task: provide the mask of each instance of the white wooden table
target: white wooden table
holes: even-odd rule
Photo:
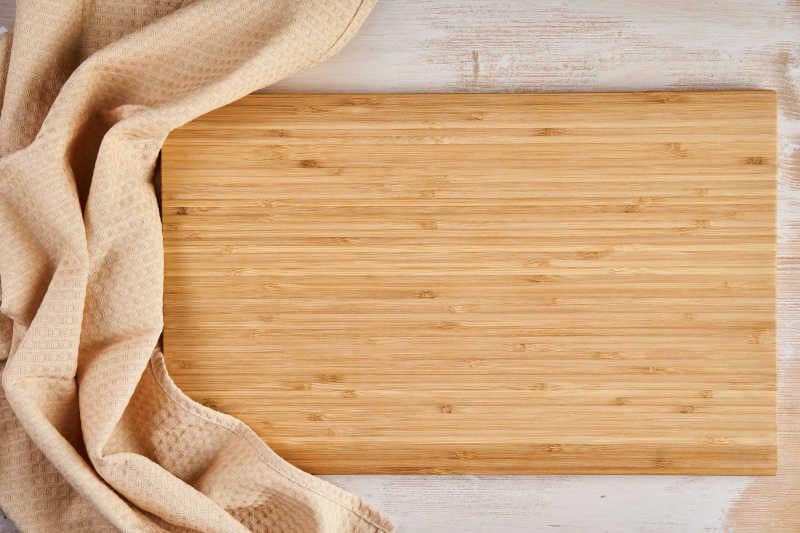
[[[775,478],[643,476],[330,476],[331,481],[365,497],[394,517],[401,531],[484,532],[775,532],[800,532],[800,2],[785,0],[642,0],[382,0],[358,35],[336,58],[267,90],[301,92],[419,92],[590,91],[668,89],[763,88],[778,90],[780,104],[779,247],[778,270],[779,413],[779,474]],[[0,0],[0,24],[11,26],[15,0]]]

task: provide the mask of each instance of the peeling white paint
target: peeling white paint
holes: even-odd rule
[[[625,476],[327,476],[332,482],[361,495],[382,508],[396,519],[399,530],[410,532],[546,532],[561,533],[614,532],[637,533],[652,532],[675,533],[723,531],[727,509],[747,484],[750,479],[742,477]]]
[[[617,0],[382,0],[354,40],[336,58],[269,89],[274,92],[325,92],[571,91],[673,89],[770,88],[780,91],[781,171],[779,185],[779,349],[781,449],[800,438],[800,428],[784,423],[800,406],[794,378],[787,377],[800,361],[800,125],[800,4],[794,0],[648,0],[636,2]],[[727,514],[744,490],[744,499],[763,481],[740,477],[608,476],[330,476],[330,480],[384,508],[397,521],[401,531],[470,532],[677,532],[768,531],[776,533],[800,530],[792,517],[778,516],[765,504],[748,513],[752,523],[734,528]],[[791,505],[781,500],[788,493],[800,458],[781,455],[780,475],[767,491],[781,509]],[[11,25],[14,0],[0,0],[0,23]],[[8,532],[0,518],[0,533]]]

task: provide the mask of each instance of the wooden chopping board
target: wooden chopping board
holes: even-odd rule
[[[174,380],[193,398],[244,420],[287,460],[314,473],[604,473],[773,474],[776,467],[774,272],[775,248],[776,99],[771,91],[669,93],[453,95],[256,95],[213,112],[173,132],[163,150],[163,207],[165,250],[165,355]]]

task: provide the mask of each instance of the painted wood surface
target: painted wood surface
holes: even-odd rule
[[[631,2],[627,0],[580,0],[566,3],[560,0],[382,0],[353,41],[336,58],[268,90],[280,92],[350,92],[571,91],[761,88],[778,90],[779,111],[777,322],[779,463],[776,477],[588,476],[328,476],[334,483],[363,495],[392,514],[402,531],[483,532],[539,532],[582,533],[588,531],[627,532],[795,532],[800,530],[800,315],[800,52],[797,43],[800,30],[800,7],[795,0],[727,0],[723,2],[678,0]],[[8,28],[13,20],[14,0],[0,0],[0,19]]]
[[[173,379],[192,397],[249,423],[283,458],[313,473],[586,473],[773,474],[776,463],[774,321],[775,207],[775,93],[735,91],[695,93],[352,95],[254,95],[198,119],[170,134],[161,154],[165,259],[164,354]]]

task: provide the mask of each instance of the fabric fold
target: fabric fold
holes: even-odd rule
[[[357,498],[280,460],[244,423],[195,403],[180,392],[167,376],[158,344],[162,328],[163,254],[157,193],[153,181],[159,150],[168,132],[194,118],[324,60],[345,44],[370,12],[374,0],[208,0],[204,1],[20,0],[10,52],[0,122],[0,346],[8,356],[3,365],[0,430],[6,442],[0,452],[0,506],[23,531],[83,530],[164,531],[390,531],[388,520]]]

